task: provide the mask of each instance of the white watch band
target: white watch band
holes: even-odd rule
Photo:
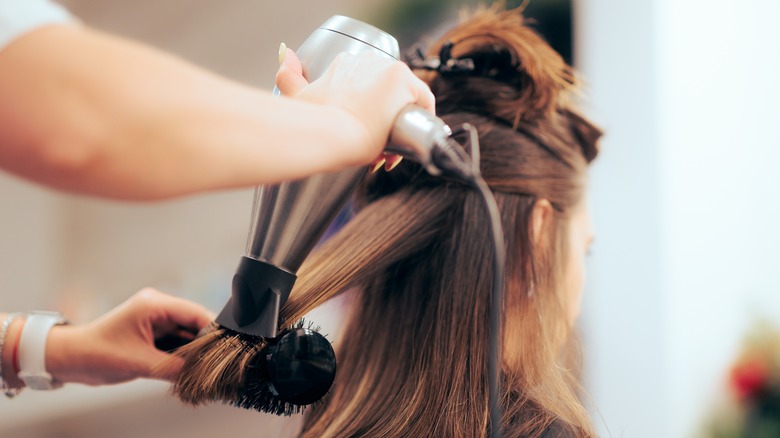
[[[45,362],[46,343],[49,332],[53,326],[67,323],[67,321],[61,314],[52,312],[30,312],[27,316],[19,342],[19,364],[20,370],[17,376],[32,390],[49,390],[59,388],[62,384],[54,381],[51,375],[46,371]]]

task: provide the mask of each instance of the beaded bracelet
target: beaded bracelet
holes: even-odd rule
[[[15,319],[23,314],[18,313],[10,313],[6,318],[0,327],[0,388],[8,398],[12,398],[17,395],[18,395],[22,388],[10,388],[3,377],[3,361],[4,349],[9,328]]]

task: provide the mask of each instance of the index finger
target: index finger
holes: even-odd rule
[[[276,85],[282,94],[288,96],[293,96],[299,93],[302,89],[308,85],[308,82],[304,76],[301,63],[294,51],[288,48],[284,48],[285,53],[278,69],[275,80]]]
[[[208,325],[215,319],[215,315],[205,307],[194,302],[181,298],[168,295],[160,295],[157,299],[158,309],[166,317],[168,321],[185,328],[191,329],[196,332]]]

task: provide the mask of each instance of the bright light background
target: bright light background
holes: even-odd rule
[[[777,189],[780,185],[780,141],[777,134],[780,117],[780,26],[780,3],[770,0],[729,1],[665,0],[651,2],[608,0],[590,0],[577,3],[577,61],[591,88],[589,96],[594,112],[607,131],[602,152],[592,172],[592,203],[597,231],[583,318],[588,386],[606,425],[600,426],[604,435],[634,437],[693,437],[719,400],[725,396],[725,377],[748,325],[758,317],[780,321],[780,233]]]
[[[575,0],[575,62],[587,84],[588,113],[606,130],[602,151],[592,171],[591,201],[597,235],[589,265],[589,277],[581,322],[586,360],[586,381],[596,424],[604,437],[694,437],[714,404],[725,395],[723,378],[747,327],[757,316],[780,320],[780,230],[776,188],[780,186],[778,129],[780,94],[780,4],[775,0],[654,0]],[[0,259],[1,309],[60,308],[77,321],[87,321],[147,285],[192,298],[218,310],[228,295],[229,279],[244,248],[252,194],[249,190],[213,194],[153,205],[106,202],[60,194],[0,175]],[[331,15],[344,14],[379,24],[394,2],[344,0],[327,2],[298,0],[281,2],[181,0],[67,0],[67,4],[89,24],[153,44],[227,76],[270,89],[280,40],[295,48],[309,32]],[[94,425],[97,411],[105,419],[101,424],[116,431],[115,437],[150,436],[168,429],[170,436],[213,437],[216,430],[271,430],[279,420],[212,408],[195,411],[182,410],[164,396],[164,385],[139,383],[99,389],[71,386],[52,394],[26,394],[15,401],[0,400],[0,436],[9,427],[27,438],[46,435],[47,426],[65,436],[104,436],[105,430]],[[137,429],[122,432],[128,423]],[[210,430],[199,418],[215,425]]]

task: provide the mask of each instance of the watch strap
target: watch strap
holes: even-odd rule
[[[55,382],[52,376],[47,372],[45,364],[46,344],[49,332],[53,326],[67,323],[67,321],[61,314],[52,312],[34,312],[28,314],[22,330],[19,342],[19,370],[18,377],[32,390],[51,390],[62,386],[60,382]]]

